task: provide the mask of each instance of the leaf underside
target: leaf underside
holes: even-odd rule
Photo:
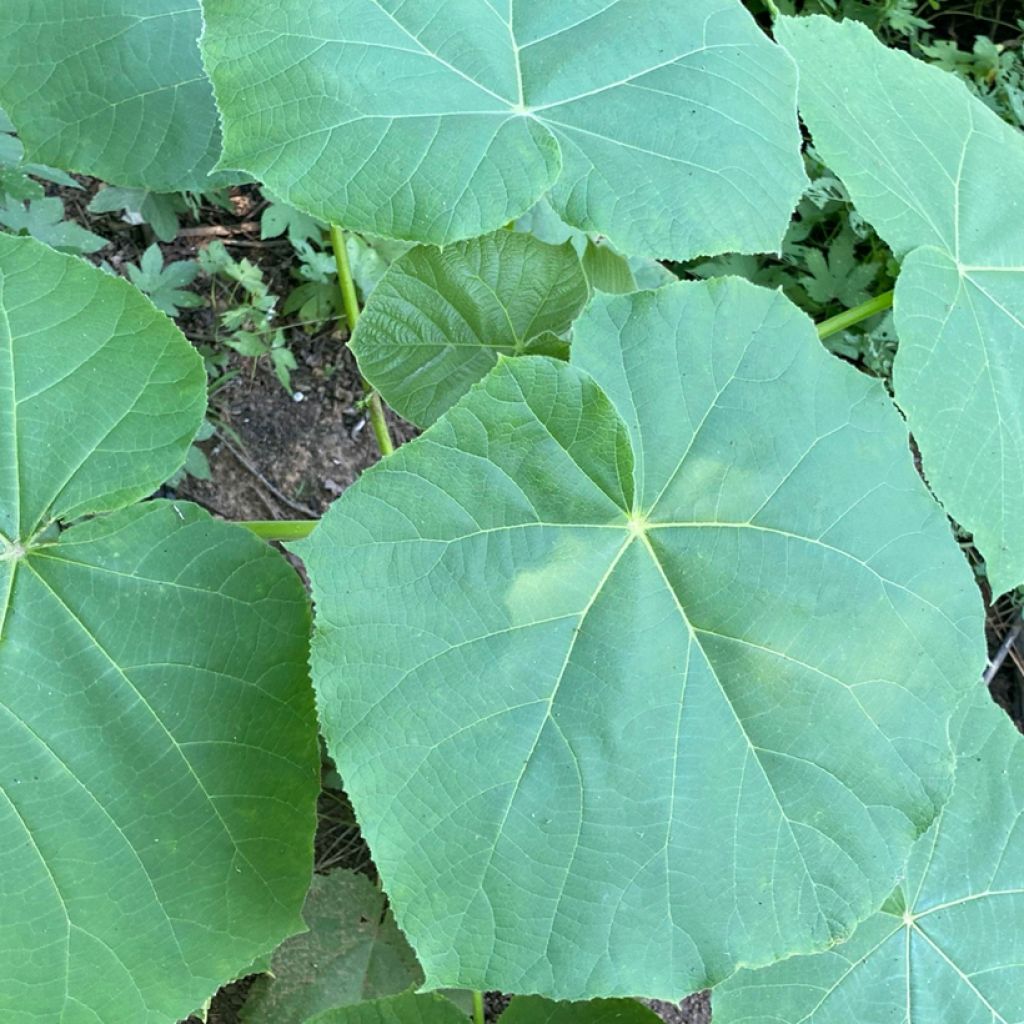
[[[1024,582],[1024,529],[1019,511],[1024,479],[1024,203],[1018,183],[1024,176],[1024,138],[971,93],[956,77],[882,45],[864,25],[821,18],[780,18],[776,34],[800,65],[800,109],[823,159],[843,180],[858,209],[904,261],[896,289],[895,316],[900,343],[893,370],[895,393],[922,453],[925,475],[952,517],[972,533],[997,595]]]
[[[428,987],[491,988],[568,999],[641,993],[671,999],[721,980],[736,968],[826,946],[847,935],[890,893],[911,843],[932,822],[950,783],[947,718],[982,666],[980,601],[943,516],[916,476],[903,427],[881,388],[824,353],[808,320],[779,295],[726,279],[594,301],[575,326],[571,365],[535,356],[505,361],[421,437],[369,472],[338,501],[301,552],[308,562],[319,615],[313,658],[324,732],[354,800],[399,922],[424,965]]]
[[[0,1017],[15,1024],[115,1021],[173,1024],[302,924],[299,910],[310,873],[318,760],[313,709],[304,669],[308,607],[296,575],[278,555],[244,530],[215,521],[195,506],[159,502],[131,505],[178,468],[203,416],[206,384],[201,361],[183,336],[127,283],[28,239],[0,237],[0,750]],[[95,515],[57,534],[56,524]]]
[[[199,190],[216,184],[207,177],[220,155],[221,136],[212,89],[202,67],[197,40],[202,26],[198,0],[182,3],[175,0],[48,0],[5,0],[0,6],[0,98],[32,159],[103,179],[109,183],[161,191]]]
[[[715,252],[777,250],[804,181],[795,116],[795,73],[786,55],[766,38],[737,0],[692,0],[677,10],[636,0],[584,0],[555,4],[508,0],[498,4],[448,0],[440,4],[369,0],[313,5],[295,0],[254,7],[243,0],[205,0],[204,56],[226,126],[223,166],[251,172],[289,202],[324,220],[389,237],[444,244],[494,231],[521,215],[546,193],[569,224],[605,235],[624,252],[682,259]]]
[[[770,1024],[782,1020],[796,1024],[934,1024],[940,1020],[966,1024],[1020,1024],[1024,1019],[1024,798],[1024,740],[980,686],[956,720],[958,762],[954,792],[935,826],[914,847],[905,881],[883,911],[864,923],[849,942],[826,954],[793,959],[760,971],[738,973],[714,994],[714,1020],[723,1024]]]

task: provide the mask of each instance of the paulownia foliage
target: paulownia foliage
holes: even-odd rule
[[[525,212],[546,193],[568,223],[607,236],[625,252],[683,259],[712,252],[777,250],[805,180],[795,116],[795,72],[787,56],[761,32],[738,0],[689,0],[684,4],[658,4],[633,0],[573,0],[569,2],[450,0],[345,0],[322,5],[296,0],[254,5],[244,0],[204,0],[203,52],[225,123],[223,166],[251,172],[294,206],[353,229],[440,245],[494,231]]]
[[[370,296],[351,343],[364,376],[395,410],[417,425],[428,426],[492,368],[500,356],[531,353],[567,355],[565,335],[587,301],[590,289],[573,245],[550,246],[527,234],[502,230],[494,234],[441,249],[430,246],[416,247],[395,262]]]
[[[987,563],[988,576],[997,594],[1024,582],[1024,534],[1019,502],[1024,490],[1024,203],[1018,183],[1024,179],[1024,140],[953,76],[883,46],[862,24],[818,18],[779,20],[776,33],[800,64],[800,109],[823,159],[843,179],[857,207],[904,261],[897,288],[895,315],[900,343],[893,370],[895,393],[921,450],[926,477],[951,516],[970,530]]]
[[[205,377],[199,357],[171,323],[128,284],[28,239],[0,236],[0,750],[0,1018],[13,1024],[112,1022],[171,1024],[301,925],[299,912],[309,877],[318,763],[314,718],[304,670],[308,614],[300,583],[278,555],[240,528],[214,522],[195,506],[157,502],[131,505],[179,467],[204,412]]]
[[[848,943],[820,956],[795,958],[758,972],[740,972],[713,995],[715,1024],[848,1024],[935,1024],[947,1021],[959,1024],[1015,1024],[1024,1020],[1024,789],[1024,740],[981,687],[958,716],[957,767],[955,789],[936,826],[916,844],[905,879],[881,911],[863,924]]]
[[[211,186],[208,176],[221,152],[220,130],[211,87],[203,70],[197,42],[202,22],[198,0],[5,0],[0,5],[0,102],[8,111],[31,158],[118,184],[158,191],[197,190]]]
[[[913,840],[929,826],[946,795],[953,762],[946,730],[952,710],[983,665],[979,595],[942,515],[915,472],[902,422],[879,385],[825,353],[809,320],[780,295],[728,279],[595,300],[575,326],[571,364],[542,357],[507,359],[422,436],[370,471],[337,502],[301,553],[308,559],[319,616],[312,655],[323,729],[356,806],[398,919],[424,965],[427,987],[494,988],[566,999],[641,993],[672,999],[720,980],[738,967],[825,947],[847,935],[889,895]]]
[[[385,896],[366,876],[340,869],[326,876],[315,876],[303,910],[303,917],[309,930],[286,941],[272,956],[269,975],[254,982],[241,1016],[245,1024],[304,1024],[311,1017],[326,1010],[395,994],[419,985],[423,976],[414,954],[385,907]]]

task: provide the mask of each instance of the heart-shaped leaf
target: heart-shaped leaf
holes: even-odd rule
[[[739,973],[714,994],[715,1024],[775,1024],[779,1021],[809,1024],[934,1024],[947,1021],[962,1024],[1007,1024],[1024,1020],[1024,762],[1024,740],[981,686],[958,717],[957,768],[954,792],[936,825],[915,847],[905,880],[882,911],[863,924],[848,943],[823,955],[796,958],[760,971]]]
[[[956,77],[882,45],[863,24],[816,18],[779,20],[777,35],[801,65],[800,109],[823,159],[843,180],[859,210],[904,261],[896,291],[895,320],[900,342],[893,369],[895,393],[922,453],[925,475],[952,517],[973,533],[997,594],[1024,582],[1024,528],[1019,510],[1024,481],[1024,203],[1018,183],[1024,178],[1024,138],[971,93]]]
[[[0,100],[15,124],[30,158],[122,185],[161,191],[199,190],[216,184],[208,176],[220,154],[220,130],[210,84],[202,68],[197,40],[202,25],[198,0],[103,0],[102,4],[87,0],[5,0],[0,6]]]
[[[914,838],[929,826],[946,796],[953,765],[946,731],[951,712],[984,663],[981,605],[971,573],[915,470],[903,426],[881,386],[825,353],[809,320],[780,295],[727,279],[593,301],[575,327],[571,365],[537,356],[506,360],[422,436],[370,471],[337,502],[301,553],[308,559],[319,615],[313,658],[324,732],[354,801],[399,921],[425,968],[427,987],[489,988],[568,999],[638,993],[672,999],[719,981],[738,967],[825,947],[846,936],[890,894]]]
[[[299,912],[310,872],[318,758],[313,710],[304,668],[309,613],[300,582],[282,558],[243,529],[214,521],[193,505],[159,502],[123,507],[153,490],[180,465],[203,416],[206,383],[201,361],[181,333],[129,284],[28,239],[0,236],[0,750],[0,1019],[17,1024],[117,1021],[173,1024],[302,924]],[[61,524],[103,513],[60,532]]]
[[[624,252],[685,259],[712,252],[777,250],[805,181],[795,117],[795,75],[789,59],[762,34],[739,0],[694,0],[678,6],[623,0],[574,0],[570,3],[456,0],[417,5],[377,0],[312,5],[295,0],[255,6],[242,0],[205,0],[204,55],[224,118],[225,150],[221,165],[251,172],[292,204],[324,220],[389,237],[444,244],[494,231],[522,214],[546,193],[569,224],[605,235]]]
[[[417,247],[395,261],[372,293],[355,331],[352,345],[365,378],[397,412],[418,425],[428,426],[495,365],[500,356],[550,350],[568,330],[588,299],[589,288],[573,245],[550,246],[527,234],[502,230],[492,235],[440,249],[430,246]]]

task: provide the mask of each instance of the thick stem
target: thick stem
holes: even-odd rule
[[[270,521],[244,521],[236,524],[246,528],[262,539],[269,541],[277,541],[286,542],[304,539],[309,536],[317,525],[318,520],[274,520]]]
[[[340,226],[332,223],[330,227],[330,236],[335,258],[342,301],[350,336],[357,326],[360,311],[357,294],[345,243],[344,232]],[[363,383],[366,394],[370,420],[379,449],[384,456],[390,455],[395,449],[388,429],[380,396],[363,379]]]
[[[485,1010],[483,992],[475,990],[472,992],[473,1008],[473,1015],[474,1024],[485,1024]]]
[[[892,307],[894,298],[894,291],[888,291],[824,321],[818,325],[818,337],[823,340],[851,327],[858,323],[884,312]]]

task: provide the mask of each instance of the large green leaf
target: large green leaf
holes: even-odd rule
[[[208,176],[220,154],[220,130],[211,87],[202,67],[197,42],[202,22],[198,0],[5,0],[0,6],[0,100],[16,126],[30,158],[100,178],[111,183],[159,191],[198,190],[213,185]]]
[[[660,1018],[636,1001],[627,999],[607,1000],[598,999],[582,1003],[556,1003],[532,995],[514,998],[500,1019],[502,1024],[659,1024]]]
[[[314,5],[298,0],[255,5],[242,0],[205,0],[204,54],[225,122],[224,166],[250,171],[292,204],[326,220],[381,235],[442,244],[490,232],[521,215],[546,192],[570,224],[606,235],[623,251],[683,259],[712,252],[777,250],[804,182],[795,117],[795,75],[789,59],[764,36],[738,0],[693,0],[679,7],[640,0],[573,0],[565,2],[450,0],[356,0]]]
[[[891,891],[912,841],[934,820],[953,767],[946,733],[949,713],[984,665],[981,601],[944,518],[915,473],[904,427],[881,387],[825,353],[809,320],[781,296],[733,279],[595,299],[575,326],[571,365],[537,356],[506,360],[429,430],[370,471],[336,503],[301,553],[308,559],[319,616],[312,657],[324,731],[354,801],[399,921],[424,965],[427,987],[491,988],[567,999],[639,993],[671,999],[718,981],[738,967],[831,945],[877,908]]]
[[[352,345],[365,378],[397,412],[418,425],[428,426],[494,366],[501,355],[516,355],[568,346],[559,342],[586,303],[590,290],[573,245],[551,246],[527,234],[502,230],[492,235],[440,249],[430,246],[417,247],[395,261],[373,292],[355,330]]]
[[[822,157],[843,180],[858,208],[904,261],[897,287],[895,317],[900,343],[894,366],[894,390],[921,451],[926,476],[951,516],[971,531],[985,559],[994,589],[1000,593],[1024,582],[1024,527],[1019,505],[1024,489],[1024,204],[1018,184],[1024,177],[1024,138],[969,92],[958,78],[881,45],[863,25],[818,18],[780,20],[776,33],[801,65],[800,109]]]
[[[958,761],[954,793],[935,827],[916,845],[906,878],[882,912],[865,922],[848,943],[826,954],[793,959],[761,971],[739,973],[714,994],[715,1024],[845,1024],[852,1021],[865,1024],[1021,1024],[1024,1014],[1024,740],[981,686],[958,717]]]
[[[385,907],[385,896],[366,876],[340,869],[327,876],[315,876],[302,913],[309,931],[286,941],[273,955],[269,976],[256,980],[242,1013],[244,1024],[304,1024],[312,1016],[325,1010],[402,992],[419,984],[423,976],[414,954]]]
[[[0,1017],[11,1024],[176,1021],[273,945],[303,926],[299,911],[309,877],[318,763],[313,708],[303,669],[309,613],[297,576],[278,555],[239,527],[214,522],[195,506],[159,502],[123,507],[151,491],[180,464],[203,415],[205,383],[201,360],[171,323],[127,283],[28,239],[0,238],[0,750]],[[58,532],[58,525],[95,513],[103,514]]]

